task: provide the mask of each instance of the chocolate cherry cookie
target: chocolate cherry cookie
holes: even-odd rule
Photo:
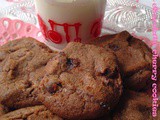
[[[41,43],[31,38],[24,38],[22,39],[16,40],[9,42],[0,48],[0,102],[4,105],[12,109],[27,107],[33,105],[39,104],[41,103],[37,101],[37,87],[40,81],[40,79],[44,76],[45,70],[44,72],[44,67],[51,57],[52,58],[55,54],[55,53],[51,51],[48,47]]]
[[[151,80],[152,68],[152,52],[151,50],[143,41],[133,37],[127,32],[125,31],[118,34],[112,35],[107,35],[96,39],[91,42],[91,44],[92,44],[103,47],[107,50],[109,49],[113,51],[116,55],[119,63],[120,69],[121,74],[124,81],[124,86],[133,90],[140,90],[144,89],[149,85],[150,85]]]
[[[152,113],[152,95],[149,95],[145,93],[141,93],[130,91],[126,91],[121,98],[121,99],[118,105],[115,109],[117,110],[115,112],[114,110],[113,116],[113,120],[160,120],[160,107],[157,108],[157,117],[153,118]],[[159,100],[157,104],[160,105],[160,101]]]
[[[109,113],[117,103],[122,92],[122,84],[121,79],[116,61],[116,58],[113,53],[109,51],[105,51],[105,48],[97,47],[93,45],[83,45],[85,44],[70,42],[64,50],[54,57],[48,63],[45,68],[46,70],[46,74],[40,83],[39,88],[40,93],[38,99],[52,112],[63,118],[70,119],[94,119],[102,116]]]
[[[0,116],[0,120],[63,120],[63,119],[53,114],[48,110],[47,109],[45,106],[41,105],[42,106],[37,106],[24,108],[10,112],[2,116]]]

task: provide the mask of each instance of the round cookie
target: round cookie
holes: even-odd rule
[[[152,52],[151,50],[143,41],[133,37],[127,32],[126,31],[113,35],[107,35],[96,39],[91,42],[90,44],[92,44],[103,47],[107,50],[112,50],[116,55],[119,63],[120,69],[120,70],[124,84],[124,86],[130,89],[135,90],[141,90],[146,88],[151,82],[152,66]]]
[[[0,120],[63,120],[63,119],[53,114],[43,106],[33,106],[35,107],[30,107],[24,108],[17,110],[13,111],[2,116],[0,116]]]
[[[111,51],[107,51],[103,48],[90,45],[83,45],[85,44],[70,42],[66,48],[51,60],[48,63],[45,68],[46,70],[46,74],[40,83],[39,88],[39,92],[38,97],[41,102],[51,111],[59,116],[63,118],[70,119],[94,119],[102,116],[108,114],[118,102],[122,92],[122,85],[121,78],[119,73],[115,55]]]
[[[126,91],[123,95],[121,99],[119,104],[118,105],[115,109],[115,110],[113,114],[113,120],[154,120],[152,119],[157,120],[159,120],[160,118],[160,107],[158,107],[157,113],[157,117],[155,118],[153,118],[152,113],[152,96],[145,93],[138,93],[131,91]],[[160,104],[159,100],[157,104],[160,105]]]
[[[42,43],[41,43],[34,39],[30,38],[24,38],[22,39],[16,40],[9,42],[0,48],[0,102],[11,109],[15,109],[40,104],[37,99],[37,87],[39,83],[41,78],[43,77],[45,72],[44,70],[44,66],[46,65],[50,58],[52,58],[55,54],[54,52],[50,50],[47,46]]]

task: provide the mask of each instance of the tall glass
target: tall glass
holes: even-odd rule
[[[97,37],[101,34],[102,23],[104,15],[106,3],[106,0],[35,0],[35,1],[39,22],[42,32],[46,39],[46,43],[50,46],[59,50],[63,49],[67,44],[68,43],[72,41],[85,43],[92,38]]]

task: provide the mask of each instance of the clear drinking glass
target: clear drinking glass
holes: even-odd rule
[[[53,48],[55,48],[59,50],[63,49],[67,44],[68,43],[72,41],[85,43],[92,38],[98,37],[101,33],[102,23],[104,15],[106,3],[106,0],[35,0],[36,8],[40,26],[43,34],[44,35],[46,39],[46,43]]]

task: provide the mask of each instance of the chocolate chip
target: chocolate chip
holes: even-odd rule
[[[107,85],[108,86],[114,87],[115,86],[113,82],[111,81],[109,81]]]
[[[119,77],[118,68],[116,67],[112,74],[108,77],[112,79],[117,79]]]
[[[33,85],[32,84],[30,81],[25,81],[25,88],[29,88]]]
[[[111,72],[112,71],[108,68],[100,75],[104,76],[108,76]]]
[[[14,78],[19,75],[18,68],[18,66],[17,66],[11,71],[13,71],[12,74]]]
[[[119,77],[118,70],[117,66],[114,71],[112,71],[108,68],[104,71],[105,72],[100,75],[104,76],[108,78],[115,79]]]
[[[133,36],[129,36],[127,39],[129,46],[131,46],[133,41]]]
[[[77,59],[73,59],[69,58],[68,60],[67,58],[67,64],[66,62],[67,66],[67,69],[70,70],[74,68],[79,66],[80,64],[79,60]]]
[[[57,83],[57,86],[62,87],[62,85],[59,81],[59,83]]]
[[[120,49],[118,45],[113,44],[109,44],[109,48],[113,50],[114,51],[118,51]]]

